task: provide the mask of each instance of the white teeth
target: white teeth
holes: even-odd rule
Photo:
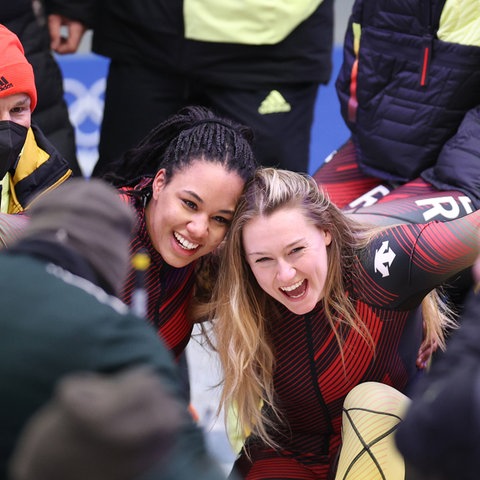
[[[299,287],[300,287],[303,282],[303,280],[300,280],[300,281],[290,286],[286,287],[280,287],[281,290],[287,292],[293,291],[294,290]]]
[[[193,250],[197,248],[198,248],[199,244],[195,244],[190,242],[178,233],[174,231],[174,235],[179,244],[184,248],[188,250]]]

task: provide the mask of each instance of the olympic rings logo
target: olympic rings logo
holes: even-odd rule
[[[79,148],[97,148],[100,134],[99,131],[103,116],[104,102],[104,97],[106,82],[106,78],[100,78],[93,83],[89,88],[82,82],[74,78],[64,78],[64,90],[67,97],[70,95],[74,98],[68,105],[69,115],[71,121],[75,129],[77,146]]]

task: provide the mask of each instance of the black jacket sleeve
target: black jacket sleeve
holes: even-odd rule
[[[435,165],[423,172],[421,176],[427,181],[440,190],[453,190],[457,189],[467,194],[474,204],[476,209],[480,208],[480,177],[478,174],[478,158],[480,154],[480,105],[467,112],[457,132],[443,147]]]

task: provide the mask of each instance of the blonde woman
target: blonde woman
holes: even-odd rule
[[[224,370],[222,405],[228,412],[235,406],[239,432],[250,432],[234,466],[234,474],[249,480],[272,479],[333,479],[341,443],[342,411],[345,398],[354,387],[365,382],[382,383],[403,392],[417,372],[416,358],[422,339],[422,318],[410,315],[430,292],[457,273],[473,264],[478,251],[477,230],[480,223],[480,212],[447,223],[407,224],[372,229],[348,217],[329,201],[310,176],[265,167],[248,183],[226,238],[211,311],[215,344]],[[444,346],[443,329],[448,323],[448,310],[425,309],[430,339]]]

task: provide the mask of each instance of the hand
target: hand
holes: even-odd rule
[[[416,361],[416,365],[419,370],[423,370],[427,368],[430,362],[433,353],[437,350],[438,346],[437,342],[431,339],[424,338],[420,347]]]
[[[84,33],[87,29],[85,25],[78,21],[72,20],[57,14],[50,14],[48,17],[48,25],[50,33],[51,43],[51,49],[60,54],[75,53],[77,50]],[[65,27],[67,31],[67,37],[61,35],[62,27]]]

